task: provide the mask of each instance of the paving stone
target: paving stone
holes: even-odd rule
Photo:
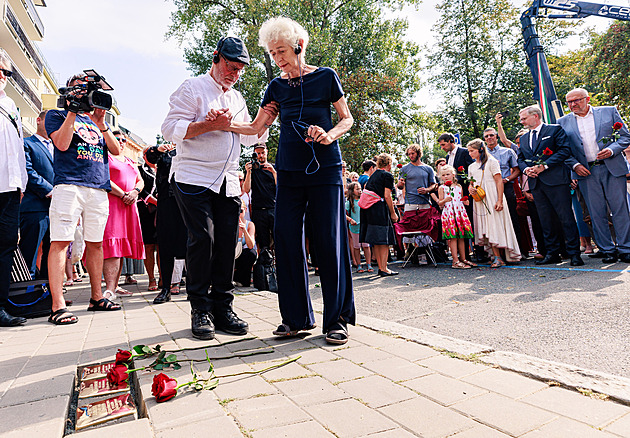
[[[240,376],[228,379],[220,379],[218,387],[214,391],[220,399],[237,399],[248,398],[257,395],[263,394],[267,395],[277,393],[277,389],[272,385],[265,381],[262,376],[252,375]]]
[[[281,380],[314,375],[314,372],[297,363],[293,362],[288,364],[261,374],[268,382],[273,382]],[[268,362],[251,365],[256,370],[263,369],[274,364],[278,364],[283,362],[277,361],[272,362]]]
[[[546,383],[526,377],[510,371],[501,370],[493,368],[489,368],[478,373],[463,377],[461,380],[506,396],[512,398],[519,398],[549,387]]]
[[[484,370],[488,368],[487,366],[449,357],[445,355],[438,355],[440,356],[431,357],[417,362],[418,364],[437,371],[442,374],[457,378],[461,378]]]
[[[328,403],[315,405],[303,408],[327,429],[340,438],[358,437],[369,434],[392,429],[398,427],[396,424],[384,416],[353,399],[347,399]]]
[[[433,374],[404,382],[401,384],[441,404],[448,405],[474,397],[489,392],[486,390],[472,385],[453,378],[444,376],[439,374]]]
[[[612,434],[598,430],[596,428],[580,422],[566,418],[558,418],[558,419],[522,436],[522,438],[564,438],[568,437],[591,438],[614,438]]]
[[[362,437],[369,438],[412,438],[416,437],[416,436],[401,428],[397,428],[373,434],[365,435]]]
[[[363,327],[357,326],[352,328],[352,337],[359,342],[363,343],[363,344],[377,348],[384,347],[396,343],[399,339],[384,332],[379,332]]]
[[[614,421],[610,424],[605,427],[604,430],[617,434],[626,438],[630,438],[630,414],[627,414],[622,417]]]
[[[243,435],[240,431],[238,426],[233,419],[227,416],[223,416],[171,428],[161,430],[155,434],[156,438],[207,438],[209,435],[222,438],[243,438]]]
[[[339,388],[372,408],[377,408],[396,403],[413,398],[418,396],[414,392],[387,379],[380,376],[368,376],[368,377],[339,384]]]
[[[449,437],[450,438],[507,438],[511,436],[491,428],[484,425],[479,424],[471,429],[458,433]]]
[[[344,359],[341,359],[337,361],[331,361],[307,365],[308,368],[333,383],[345,381],[367,376],[372,374],[370,371]]]
[[[51,376],[44,372],[34,375],[20,377],[15,380],[0,401],[0,407],[16,405],[47,399],[53,398],[71,393],[76,370],[71,371],[73,372]]]
[[[362,364],[366,362],[385,359],[392,357],[390,353],[368,346],[361,345],[356,347],[345,349],[340,351],[336,351],[335,354],[346,359],[358,364]]]
[[[253,431],[251,434],[252,438],[296,438],[294,437],[307,438],[334,437],[331,433],[325,430],[321,425],[312,420],[299,423],[269,428],[267,429]]]
[[[555,414],[530,405],[523,402],[515,401],[504,396],[492,393],[488,393],[475,398],[471,399],[452,405],[452,408],[471,416],[476,419],[499,430],[512,435],[518,436],[535,429],[558,417]]]
[[[392,357],[382,360],[367,362],[362,365],[363,367],[368,369],[393,381],[405,381],[420,377],[433,373],[434,371],[421,366],[399,357]]]
[[[552,387],[520,399],[522,401],[583,422],[597,427],[607,425],[610,421],[630,412],[630,408],[610,401],[597,400],[583,395],[580,393],[557,387]]]
[[[156,431],[167,429],[177,426],[182,426],[192,422],[225,416],[225,412],[219,403],[216,394],[212,391],[187,391],[180,389],[178,395],[166,403],[157,403],[154,397],[151,396],[150,387],[143,387],[143,393],[149,417]]]
[[[273,383],[276,388],[288,397],[295,403],[300,406],[306,406],[334,401],[349,398],[350,396],[336,386],[321,377],[311,377],[307,378],[291,380]]]
[[[279,338],[269,339],[265,341],[267,343],[277,351],[286,352],[295,352],[295,354],[301,354],[302,351],[309,350],[315,347],[311,343],[298,337],[288,338],[287,339]]]
[[[272,395],[261,397],[254,397],[247,399],[234,401],[227,404],[227,409],[246,430],[255,430],[285,425],[310,420],[310,417],[301,409],[281,395]]]
[[[301,357],[297,362],[303,364],[307,364],[319,363],[338,359],[338,357],[332,353],[326,350],[313,346],[313,348],[307,350],[303,350],[298,353]]]
[[[65,424],[65,416],[69,401],[69,394],[51,399],[44,400],[13,406],[7,407],[0,409],[0,435],[4,437],[11,435],[17,437],[62,437]]]
[[[416,398],[379,409],[378,411],[400,424],[412,432],[426,438],[442,438],[472,428],[478,424],[472,420],[450,409],[422,397],[416,397]]]
[[[79,436],[82,438],[110,438],[117,435],[122,435],[135,438],[153,438],[153,432],[149,420],[144,418],[133,421],[129,421],[119,424],[102,427],[95,429],[82,431]]]
[[[400,339],[396,339],[397,342],[391,344],[380,348],[382,350],[392,354],[414,362],[431,357],[440,356],[439,352],[429,347],[410,341]]]

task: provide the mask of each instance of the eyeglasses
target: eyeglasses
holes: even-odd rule
[[[589,97],[588,96],[584,96],[584,97],[568,101],[567,102],[568,105],[576,104],[582,100],[583,100]]]
[[[494,137],[497,135],[495,134],[488,134],[484,135],[484,138]]]
[[[116,137],[116,139],[120,142],[125,143],[127,142],[126,138],[122,138]]]
[[[232,73],[236,74],[240,76],[243,72],[244,71],[244,67],[239,67],[229,61],[224,57],[226,56],[221,55],[226,64],[228,71]]]
[[[7,70],[7,69],[0,68],[0,70],[3,74],[7,78],[12,76],[13,72],[11,70]]]

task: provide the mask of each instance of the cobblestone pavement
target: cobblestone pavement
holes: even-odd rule
[[[109,437],[115,434],[139,437],[349,437],[415,437],[630,437],[630,408],[626,404],[590,397],[588,388],[606,382],[601,388],[622,402],[630,401],[630,381],[520,355],[515,355],[428,332],[359,315],[359,326],[350,327],[350,341],[341,347],[328,346],[319,330],[299,338],[277,339],[270,334],[280,321],[275,294],[245,290],[234,298],[235,311],[250,324],[250,340],[221,346],[221,343],[239,338],[219,333],[214,341],[197,341],[190,336],[190,309],[184,293],[171,302],[154,307],[152,300],[157,292],[146,292],[147,278],[142,276],[137,286],[125,286],[136,293],[122,299],[123,312],[86,312],[89,293],[85,284],[72,286],[66,298],[75,300],[71,309],[79,318],[77,325],[53,326],[43,318],[31,320],[23,327],[0,330],[0,436],[31,437],[61,437],[77,365],[113,359],[116,350],[142,344],[176,348],[210,345],[210,357],[228,356],[240,351],[272,346],[270,354],[213,361],[217,375],[256,370],[299,356],[297,361],[265,373],[223,378],[215,390],[196,392],[181,390],[176,398],[159,405],[151,395],[152,372],[137,372],[148,418],[79,432],[80,437]],[[204,350],[192,350],[177,354],[179,358],[204,359]],[[191,376],[189,367],[167,373],[183,382]],[[202,375],[208,371],[202,362],[194,367]],[[570,387],[585,387],[583,394]],[[149,363],[136,360],[136,366]],[[539,378],[525,377],[522,372]]]

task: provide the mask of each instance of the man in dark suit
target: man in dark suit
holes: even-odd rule
[[[52,195],[54,175],[53,166],[52,144],[45,130],[44,122],[46,111],[42,111],[37,118],[37,133],[24,139],[24,145],[28,182],[20,207],[20,239],[19,246],[32,276],[35,277],[37,253],[40,243],[42,244],[42,258],[39,275],[40,278],[47,278],[47,256],[50,245],[49,228],[49,209]]]
[[[570,155],[570,146],[569,141],[562,127],[558,125],[542,124],[542,113],[539,107],[534,105],[524,108],[519,112],[520,122],[531,131],[521,136],[518,158],[518,163],[520,170],[529,177],[529,185],[541,222],[547,253],[543,259],[536,262],[537,265],[561,263],[560,249],[561,245],[560,238],[554,231],[553,223],[551,219],[553,210],[557,214],[565,234],[567,252],[571,258],[570,266],[580,266],[584,264],[580,256],[579,234],[571,203],[569,173],[565,161]]]
[[[630,263],[630,219],[627,198],[627,185],[625,176],[628,172],[628,164],[624,157],[623,151],[630,145],[630,134],[617,109],[611,106],[593,107],[589,105],[590,98],[586,89],[578,88],[567,93],[566,98],[571,113],[559,119],[558,123],[564,128],[571,145],[572,155],[567,161],[573,171],[572,178],[578,181],[581,192],[584,196],[592,221],[595,240],[601,253],[603,263],[615,263],[619,258],[626,263]],[[613,242],[608,221],[608,207],[612,213],[612,220],[616,235],[617,249]],[[610,139],[616,130],[618,138],[605,142],[606,138]],[[615,125],[620,127],[614,130]]]

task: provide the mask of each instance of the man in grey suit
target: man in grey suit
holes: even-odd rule
[[[50,245],[49,228],[49,211],[53,187],[54,176],[53,165],[53,146],[46,132],[44,124],[46,111],[42,111],[37,118],[37,133],[24,139],[24,145],[28,183],[20,207],[20,241],[19,246],[32,276],[35,277],[37,253],[40,243],[42,243],[43,252],[39,275],[40,278],[47,278],[47,256]]]
[[[592,221],[595,240],[603,255],[602,262],[607,263],[615,263],[619,256],[623,262],[630,263],[630,220],[625,176],[630,172],[622,151],[630,145],[630,134],[617,109],[611,106],[593,107],[589,104],[590,98],[586,89],[577,88],[567,93],[566,98],[571,113],[560,118],[558,122],[564,129],[570,141],[572,156],[566,161],[572,169],[572,178],[577,179],[581,192],[584,196]],[[615,248],[608,223],[608,207],[612,213],[612,219],[617,241],[617,248]],[[613,127],[616,123],[622,127],[616,131]],[[616,133],[617,139],[610,138]],[[609,142],[602,141],[608,137]]]

